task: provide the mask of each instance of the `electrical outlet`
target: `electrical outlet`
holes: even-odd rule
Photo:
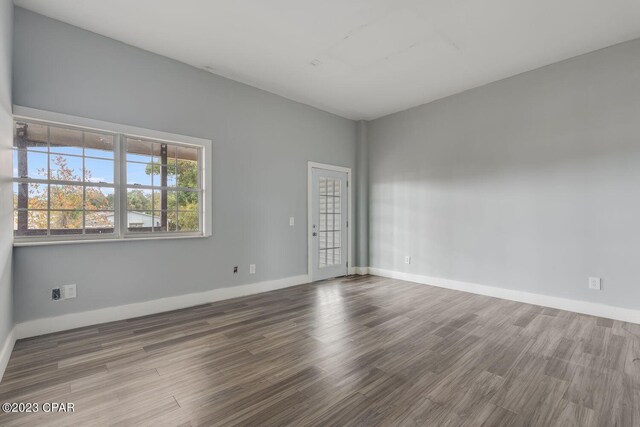
[[[411,256],[407,255],[408,256],[405,256],[404,260],[405,264],[411,264]]]
[[[234,266],[233,271],[234,274],[237,274],[238,272],[238,266]]]
[[[589,282],[588,280],[589,286],[589,288],[595,290],[601,290],[602,288],[602,280],[601,278],[593,277],[589,277]]]
[[[76,298],[77,295],[76,290],[76,284],[69,284],[71,285],[66,285],[62,287],[63,295],[63,299],[71,299]]]
[[[295,218],[293,217],[289,217],[289,226],[293,227],[295,224]]]
[[[57,301],[62,299],[61,293],[61,289],[58,287],[59,288],[55,288],[51,289],[51,300]]]
[[[251,274],[255,274],[256,272],[256,265],[254,264],[250,264],[249,269],[249,273]]]

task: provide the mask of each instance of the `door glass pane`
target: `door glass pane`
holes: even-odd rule
[[[341,180],[336,178],[320,177],[319,180],[318,196],[319,218],[318,231],[319,243],[319,267],[327,267],[341,264],[341,240],[340,236],[341,228]]]

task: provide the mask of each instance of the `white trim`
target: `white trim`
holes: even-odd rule
[[[313,202],[312,197],[313,193],[312,184],[313,179],[312,174],[312,168],[321,169],[338,172],[342,172],[347,174],[347,187],[348,198],[347,202],[348,220],[347,240],[348,266],[347,272],[352,271],[352,241],[351,237],[353,226],[354,228],[352,213],[353,213],[352,200],[353,183],[352,176],[352,169],[348,167],[344,167],[308,161],[308,177],[307,188],[308,192],[307,197],[308,201],[307,206],[308,218],[307,225],[308,259],[308,269],[307,273],[311,281],[313,281],[313,240],[311,239],[313,218],[312,206]]]
[[[15,328],[17,339],[25,338],[82,327],[120,320],[127,319],[210,303],[223,300],[261,293],[308,283],[309,279],[308,275],[300,275],[285,278],[211,290],[204,292],[188,294],[106,308],[39,319],[18,323]]]
[[[197,233],[197,237],[208,237],[212,235],[213,201],[212,173],[213,161],[211,140],[159,131],[87,118],[13,105],[13,119],[34,120],[62,126],[70,126],[113,134],[117,139],[114,150],[114,156],[116,171],[114,175],[114,186],[116,193],[120,192],[120,196],[116,201],[115,210],[122,215],[125,210],[120,208],[126,201],[126,186],[123,178],[125,173],[120,166],[122,159],[117,152],[122,146],[121,136],[146,139],[183,145],[191,145],[199,148],[202,152],[203,162],[201,172],[204,178],[201,182],[203,199],[202,208],[202,232]],[[128,233],[121,233],[118,222],[123,221],[120,217],[120,221],[116,220],[116,230],[113,234],[100,238],[92,236],[83,237],[75,236],[71,237],[59,236],[55,238],[48,237],[27,237],[14,240],[14,246],[34,246],[42,244],[79,243],[86,241],[94,242],[111,241],[121,241],[137,239],[163,239],[168,237],[162,236],[132,236]],[[192,233],[188,236],[182,235],[168,238],[189,237],[195,237]]]
[[[124,240],[138,241],[161,240],[192,239],[205,239],[210,237],[210,236],[183,234],[178,235],[164,235],[155,237],[149,237],[145,235],[137,236],[129,236],[121,238],[82,239],[72,240],[49,240],[51,241],[44,240],[28,241],[22,240],[13,242],[13,247],[43,246],[91,243],[121,242]]]
[[[3,346],[1,351],[0,349],[0,382],[1,382],[12,352],[16,341],[16,328],[14,327],[9,333],[5,340]]]
[[[628,322],[640,324],[640,311],[636,310],[583,301],[526,292],[472,283],[420,275],[408,273],[369,267],[369,274],[433,286],[515,301],[574,312]]]
[[[361,275],[365,275],[369,274],[369,267],[354,267],[354,272],[353,274]]]

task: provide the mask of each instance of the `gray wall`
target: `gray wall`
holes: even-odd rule
[[[369,177],[368,166],[369,162],[368,153],[368,136],[367,132],[368,124],[366,121],[357,121],[357,132],[356,155],[357,162],[356,173],[357,194],[356,203],[356,225],[357,229],[356,248],[357,256],[354,265],[360,267],[367,267],[369,264],[369,240],[368,229],[369,225],[368,220],[368,207],[369,203],[368,196]]]
[[[172,241],[122,242],[17,248],[14,252],[16,321],[113,306],[223,287],[306,274],[307,266],[306,205],[307,204],[307,160],[355,168],[356,126],[354,122],[315,109],[65,24],[16,7],[14,79],[14,103],[18,105],[209,139],[213,140],[213,237],[207,239]],[[77,283],[78,299],[55,303],[49,301],[48,288],[68,283]],[[257,275],[248,275],[249,263],[257,264]],[[288,225],[290,216],[297,218],[295,228]],[[240,275],[234,276],[231,269],[240,265]]]
[[[13,326],[12,293],[12,224],[13,220],[12,207],[12,186],[10,181],[12,170],[11,164],[12,128],[11,79],[13,12],[13,4],[11,0],[0,0],[0,349]]]
[[[374,267],[632,308],[640,309],[640,93],[640,39],[585,55],[373,121],[370,126],[370,265]],[[603,277],[602,292],[587,289],[587,276]],[[411,265],[403,264],[405,254],[413,256]]]

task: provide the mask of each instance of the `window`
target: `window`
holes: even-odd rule
[[[200,230],[200,222],[199,218],[201,193],[199,166],[199,149],[143,139],[126,137],[126,180],[127,202],[127,232],[196,232]]]
[[[89,128],[55,124],[37,120],[16,118],[14,127],[13,168],[14,235],[16,242],[66,241],[144,237],[180,237],[204,235],[204,146],[137,136],[125,133],[101,131]]]

